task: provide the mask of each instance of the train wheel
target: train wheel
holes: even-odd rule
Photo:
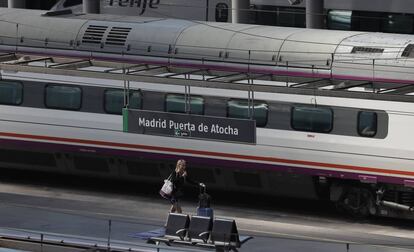
[[[348,188],[344,193],[341,198],[336,204],[337,208],[340,212],[344,212],[356,218],[365,218],[371,215],[375,215],[376,211],[375,201],[373,195],[369,190],[361,188]]]

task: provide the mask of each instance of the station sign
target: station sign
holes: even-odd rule
[[[190,138],[194,138],[210,140],[216,140],[249,144],[256,144],[256,124],[255,120],[239,119],[198,115],[174,113],[150,111],[131,109],[123,109],[123,122],[124,132],[140,134],[156,135],[173,137]]]

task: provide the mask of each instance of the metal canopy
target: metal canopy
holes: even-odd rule
[[[166,65],[130,64],[118,62],[68,58],[27,56],[11,53],[0,54],[0,70],[7,71],[37,73],[91,78],[117,80],[128,82],[139,82],[163,84],[176,85],[191,87],[198,87],[239,90],[251,92],[262,92],[295,94],[340,97],[364,99],[385,100],[395,101],[414,102],[414,96],[409,94],[414,93],[414,85],[404,84],[363,82],[359,81],[294,77],[267,74],[263,75],[253,74],[246,72],[220,72],[207,69],[182,68]]]

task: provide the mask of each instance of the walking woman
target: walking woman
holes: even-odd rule
[[[177,162],[175,170],[171,173],[170,179],[173,185],[173,190],[171,194],[167,199],[170,201],[171,205],[170,212],[173,213],[182,213],[182,209],[179,203],[179,201],[183,196],[183,188],[186,182],[187,183],[196,186],[198,185],[202,187],[206,187],[203,183],[199,183],[189,178],[186,167],[186,161],[182,159],[181,159],[177,161]]]

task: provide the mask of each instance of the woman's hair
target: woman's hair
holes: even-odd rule
[[[181,174],[184,169],[185,169],[186,161],[183,159],[179,159],[181,160],[178,160],[176,165],[175,172],[179,174]]]

